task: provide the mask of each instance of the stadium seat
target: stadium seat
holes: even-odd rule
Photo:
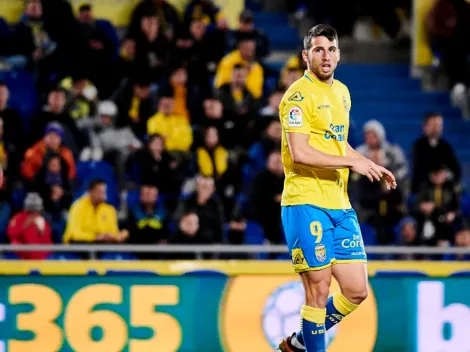
[[[363,239],[365,245],[368,246],[372,246],[377,245],[377,236],[376,231],[373,227],[366,223],[361,223],[360,226]]]
[[[70,253],[66,252],[68,253],[52,253],[45,259],[50,260],[80,260],[82,259],[78,254],[74,253]]]
[[[6,252],[2,254],[2,259],[5,260],[18,260],[20,259],[19,256],[12,252]]]
[[[90,182],[95,179],[101,179],[105,181],[107,186],[107,202],[117,208],[119,206],[120,200],[117,181],[114,168],[106,162],[102,161],[97,162],[93,161],[81,161],[77,163],[77,173],[76,184],[77,186],[74,199],[76,199],[86,192]]]
[[[99,259],[102,260],[136,260],[138,259],[134,254],[130,253],[105,253],[101,255],[100,255]]]

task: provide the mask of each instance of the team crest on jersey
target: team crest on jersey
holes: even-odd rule
[[[295,101],[299,102],[303,100],[305,98],[301,95],[300,91],[297,91],[291,95],[288,99],[288,101]]]
[[[326,249],[324,245],[322,244],[317,244],[315,248],[315,253],[316,259],[320,262],[324,262],[326,259],[327,254],[326,253]]]
[[[289,110],[289,116],[288,125],[291,127],[300,127],[302,124],[302,118],[303,118],[301,109],[297,107],[294,107]]]
[[[346,111],[349,112],[350,110],[350,106],[349,106],[347,98],[344,96],[343,95],[343,100],[344,106]]]

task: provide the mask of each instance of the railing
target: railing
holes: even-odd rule
[[[195,253],[198,259],[201,259],[203,253],[242,253],[246,254],[267,253],[288,253],[287,246],[283,245],[97,245],[91,244],[89,245],[0,245],[0,252],[35,251],[88,253],[91,259],[96,259],[98,253],[108,252],[133,253]],[[422,246],[418,247],[396,246],[366,246],[366,253],[371,254],[423,254],[427,255],[454,254],[460,255],[465,254],[470,254],[470,247],[426,247]]]

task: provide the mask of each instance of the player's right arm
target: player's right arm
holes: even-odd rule
[[[310,101],[310,97],[305,97],[299,92],[294,92],[281,106],[281,122],[286,133],[287,140],[291,156],[294,163],[307,165],[315,168],[332,169],[350,168],[354,171],[367,177],[372,181],[375,179],[380,181],[382,174],[375,164],[371,161],[366,159],[332,155],[321,151],[313,147],[309,143],[309,138],[311,130],[312,119],[314,118],[313,113],[309,108],[314,105]]]

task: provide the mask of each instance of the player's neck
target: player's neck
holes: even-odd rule
[[[319,77],[313,72],[309,69],[308,71],[310,75],[311,75],[317,80],[320,82],[331,86],[333,83],[334,79],[334,75],[325,80],[324,80]]]

